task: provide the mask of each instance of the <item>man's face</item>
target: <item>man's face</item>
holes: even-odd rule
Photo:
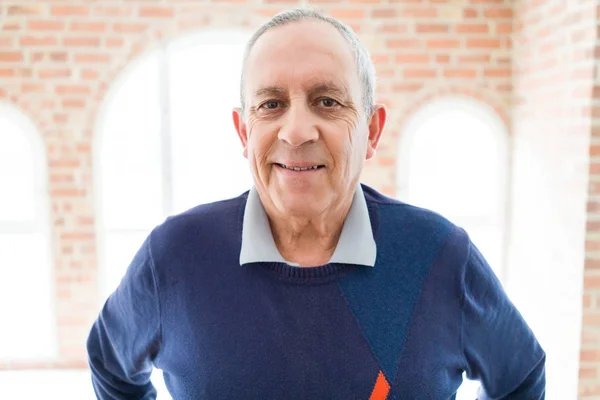
[[[362,100],[362,87],[359,80],[353,55],[346,41],[334,27],[320,21],[302,21],[275,28],[263,35],[255,44],[248,58],[245,77],[245,100],[248,108],[242,116],[239,111],[234,111],[234,120],[254,177],[255,185],[263,201],[269,202],[280,212],[287,215],[311,218],[333,208],[354,192],[365,160],[373,156],[385,119],[385,110],[379,106],[373,117],[365,116]]]

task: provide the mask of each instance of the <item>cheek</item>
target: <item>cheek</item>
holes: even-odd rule
[[[267,128],[258,123],[252,125],[249,131],[248,146],[248,150],[249,156],[257,166],[259,168],[267,162],[268,155],[273,143],[272,138],[273,136]]]

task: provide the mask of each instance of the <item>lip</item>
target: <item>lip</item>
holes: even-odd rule
[[[297,175],[296,174],[316,173],[324,169],[323,164],[297,163],[294,165],[289,165],[283,164],[287,166],[285,167],[304,168],[312,167],[317,165],[321,168],[312,168],[304,170],[295,170],[290,168],[286,168],[282,166],[283,165],[279,163],[275,163],[272,165],[278,169],[281,173]]]
[[[275,162],[277,163],[273,163],[278,166],[283,165],[294,168],[303,168],[315,166],[319,166],[324,167],[324,165],[317,162]]]

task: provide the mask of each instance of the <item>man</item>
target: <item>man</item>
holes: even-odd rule
[[[233,120],[254,177],[255,187],[240,197],[200,206],[168,219],[151,233],[135,257],[115,293],[111,295],[89,334],[88,349],[95,391],[100,399],[152,399],[156,394],[149,380],[153,366],[163,370],[166,386],[175,399],[453,399],[464,373],[482,382],[482,399],[543,399],[545,390],[545,353],[466,233],[435,213],[395,201],[358,182],[364,162],[374,156],[386,121],[386,108],[374,104],[374,72],[368,54],[351,31],[337,21],[309,11],[296,10],[278,15],[258,30],[249,43],[242,76],[241,109],[233,111]]]

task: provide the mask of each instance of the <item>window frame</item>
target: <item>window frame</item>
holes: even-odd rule
[[[50,218],[50,205],[51,205],[48,179],[49,175],[45,143],[33,121],[25,113],[15,106],[9,103],[0,101],[0,115],[17,125],[19,131],[30,144],[33,165],[34,193],[36,197],[34,201],[34,217],[32,221],[18,222],[6,222],[0,221],[0,234],[21,233],[38,234],[44,239],[43,244],[44,245],[42,259],[48,274],[46,280],[48,287],[48,298],[36,300],[51,305],[48,317],[50,323],[44,336],[49,338],[50,347],[40,355],[34,354],[16,357],[4,358],[0,355],[0,361],[19,362],[33,361],[37,362],[45,360],[51,361],[57,358],[59,349],[57,320],[58,314],[56,307],[56,273],[53,260],[53,245]]]
[[[510,185],[510,148],[511,142],[506,125],[494,108],[483,102],[467,96],[454,95],[433,100],[419,107],[408,119],[404,125],[398,143],[398,157],[396,165],[396,188],[397,196],[403,201],[409,200],[410,154],[413,141],[419,130],[428,120],[443,112],[454,110],[468,113],[486,124],[489,128],[498,146],[499,158],[499,176],[498,188],[501,199],[497,213],[497,217],[489,216],[490,224],[480,224],[484,226],[492,226],[497,224],[501,232],[500,257],[500,263],[496,269],[500,279],[503,283],[507,282],[507,263],[509,239]]]
[[[93,164],[93,173],[95,193],[94,211],[97,218],[96,229],[96,237],[98,268],[99,272],[98,287],[100,298],[104,301],[109,293],[114,289],[108,279],[107,250],[107,239],[109,232],[131,233],[135,234],[147,230],[141,227],[109,229],[104,225],[105,220],[103,198],[104,192],[103,181],[102,162],[103,137],[108,114],[114,99],[118,94],[122,86],[136,71],[139,66],[157,53],[159,66],[159,86],[160,132],[159,136],[160,150],[161,191],[162,219],[173,213],[175,192],[171,178],[174,167],[172,158],[173,134],[171,130],[171,125],[169,73],[169,58],[171,53],[199,45],[218,43],[228,44],[242,39],[246,42],[252,33],[242,29],[217,29],[193,33],[174,38],[166,38],[160,41],[146,52],[130,62],[111,85],[101,104],[94,129]]]

